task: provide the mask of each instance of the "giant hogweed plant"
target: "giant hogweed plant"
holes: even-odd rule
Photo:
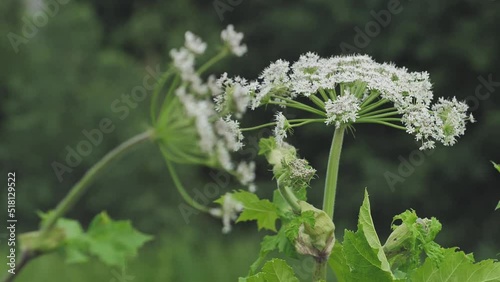
[[[500,281],[500,264],[492,260],[476,262],[471,254],[466,254],[457,248],[443,248],[434,241],[442,226],[436,218],[419,218],[414,210],[408,210],[394,217],[391,234],[383,245],[377,234],[371,216],[367,191],[359,211],[358,231],[345,230],[342,242],[336,239],[334,211],[340,158],[344,136],[358,124],[365,123],[390,127],[411,134],[421,145],[420,150],[432,149],[439,143],[451,147],[465,131],[466,124],[475,120],[467,111],[467,105],[455,99],[434,99],[427,72],[414,72],[386,63],[377,63],[369,57],[360,55],[323,58],[313,53],[304,54],[294,63],[281,60],[271,63],[253,82],[240,77],[231,78],[225,73],[218,77],[205,74],[211,66],[229,55],[241,56],[248,50],[242,42],[243,35],[230,26],[221,33],[223,44],[216,55],[199,67],[195,60],[206,51],[207,44],[191,32],[185,33],[185,46],[170,51],[172,63],[160,79],[151,98],[151,128],[129,139],[108,153],[86,173],[54,210],[41,214],[40,230],[21,235],[22,253],[18,271],[30,260],[45,253],[63,250],[69,262],[83,262],[93,256],[110,265],[121,265],[152,237],[135,230],[128,221],[114,221],[105,213],[98,214],[85,232],[78,221],[62,218],[83,194],[102,169],[128,150],[146,141],[153,141],[159,148],[176,188],[185,202],[194,209],[222,219],[223,233],[231,232],[232,222],[256,221],[258,230],[265,229],[272,233],[263,237],[259,256],[249,269],[248,276],[239,278],[240,282],[299,281],[293,269],[283,258],[312,258],[316,264],[310,271],[312,281],[325,281],[330,267],[338,281]],[[316,171],[286,139],[291,131],[313,123],[320,123],[333,134],[325,179],[323,205],[317,208],[306,201],[310,183],[316,176]],[[235,178],[241,186],[222,195],[210,207],[196,202],[186,190],[176,170],[178,164],[198,165],[224,171]],[[266,159],[273,173],[276,186],[272,199],[260,199],[256,194],[254,161],[238,160],[236,153],[244,147],[244,133],[263,128],[273,128],[273,136],[259,141],[259,154]],[[260,107],[279,109],[269,123],[240,127],[240,119]],[[287,108],[293,108],[304,115],[300,118],[288,119],[282,112]],[[12,281],[15,276],[10,274],[5,281]]]

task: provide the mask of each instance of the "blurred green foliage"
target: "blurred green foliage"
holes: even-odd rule
[[[201,36],[214,48],[217,44],[220,30],[230,22],[245,33],[249,53],[242,58],[228,60],[217,66],[214,71],[255,78],[266,65],[279,58],[295,61],[301,53],[312,51],[324,56],[340,54],[342,42],[354,45],[357,26],[363,31],[375,14],[387,8],[388,0],[346,1],[311,0],[307,1],[187,1],[129,0],[121,1],[75,0],[59,6],[58,12],[25,43],[19,44],[17,54],[7,35],[11,32],[21,36],[24,27],[37,11],[36,4],[47,1],[0,1],[0,53],[2,65],[0,69],[0,160],[2,175],[11,170],[17,171],[18,232],[33,230],[39,222],[35,211],[51,209],[91,165],[116,145],[147,127],[148,100],[138,103],[123,120],[110,106],[144,82],[147,67],[165,69],[169,49],[183,44],[183,32],[190,30]],[[477,258],[494,257],[500,250],[500,214],[492,212],[500,196],[500,179],[488,160],[500,161],[500,129],[499,86],[492,86],[488,98],[478,100],[474,113],[479,122],[469,126],[465,136],[453,147],[440,147],[424,158],[404,180],[391,189],[384,176],[387,171],[396,173],[403,159],[410,160],[418,146],[409,135],[384,127],[358,126],[354,135],[347,136],[342,157],[336,211],[336,230],[355,229],[357,212],[365,186],[370,192],[375,223],[382,237],[389,235],[392,216],[412,207],[423,217],[435,216],[443,223],[443,230],[436,240],[443,246],[459,246],[466,252],[475,252]],[[245,271],[258,252],[259,235],[252,224],[239,224],[229,236],[220,235],[220,222],[205,215],[191,215],[189,225],[182,219],[178,206],[181,200],[171,183],[157,148],[150,144],[145,145],[123,158],[104,173],[68,217],[79,219],[86,225],[94,215],[105,209],[115,219],[131,219],[137,229],[156,237],[130,265],[130,273],[138,281],[233,281]],[[429,70],[436,96],[456,96],[474,106],[477,86],[481,85],[480,77],[500,82],[500,38],[498,34],[500,1],[457,1],[401,1],[402,12],[392,15],[389,23],[360,50],[380,61],[392,61],[411,70]],[[112,281],[111,270],[95,263],[72,266],[60,265],[61,256],[53,255],[36,260],[17,281]],[[319,172],[310,197],[315,205],[320,205],[329,145],[333,131],[321,126],[310,126],[297,131],[290,140]],[[64,163],[67,145],[73,148],[84,138],[82,131],[97,128],[103,118],[111,119],[116,128],[70,173],[66,173],[60,183],[51,165],[54,161]],[[210,179],[208,170],[187,166],[183,173],[186,186],[200,189]],[[270,173],[263,159],[258,160],[259,194],[266,197],[271,195]],[[255,124],[269,118],[271,114],[259,112],[244,124]],[[219,15],[213,5],[221,2],[232,8]],[[0,196],[3,207],[6,194]],[[487,89],[484,85],[480,93],[485,94]]]

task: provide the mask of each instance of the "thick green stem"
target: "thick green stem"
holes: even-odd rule
[[[114,160],[135,146],[144,142],[153,137],[153,131],[148,130],[129,139],[108,153],[99,161],[87,171],[80,181],[75,184],[66,196],[58,205],[54,211],[49,214],[49,218],[44,223],[40,230],[42,234],[51,230],[59,219],[78,201],[95,178],[102,170]]]
[[[339,164],[345,129],[345,127],[341,126],[335,130],[333,138],[329,155],[326,179],[324,191],[323,208],[326,214],[333,220],[334,209],[338,175],[339,168]],[[328,257],[326,260],[316,261],[314,268],[313,277],[313,281],[326,281],[327,269],[327,265]]]
[[[331,145],[328,163],[324,194],[323,205],[323,209],[327,214],[333,220],[334,209],[336,192],[338,175],[339,165],[345,127],[341,126],[335,130],[333,139]]]

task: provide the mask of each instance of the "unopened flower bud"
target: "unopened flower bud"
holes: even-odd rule
[[[322,210],[318,209],[306,202],[300,200],[299,204],[301,207],[302,213],[313,210],[315,221],[314,227],[304,222],[300,227],[298,236],[295,242],[295,246],[298,253],[312,256],[319,261],[325,261],[329,257],[335,242],[335,237],[334,233],[335,227],[330,217]]]

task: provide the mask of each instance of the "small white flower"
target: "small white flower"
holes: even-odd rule
[[[255,193],[257,191],[257,187],[254,183],[250,183],[252,184],[248,185],[248,191],[252,193]]]
[[[223,93],[223,91],[222,87],[218,85],[216,77],[214,75],[210,75],[208,78],[207,83],[208,89],[209,87],[210,92],[213,97],[216,97]]]
[[[231,158],[230,154],[225,145],[221,140],[219,140],[216,146],[217,158],[220,165],[223,169],[229,171],[233,170],[234,166],[231,160]]]
[[[176,94],[186,110],[187,115],[191,117],[195,118],[195,123],[198,134],[200,138],[199,143],[201,150],[206,153],[211,154],[214,150],[215,144],[217,140],[213,127],[213,126],[210,122],[210,117],[214,115],[213,105],[210,101],[206,100],[198,100],[192,95],[187,94],[185,87],[181,87],[176,90]]]
[[[255,162],[248,162],[250,163],[244,162],[240,162],[237,168],[236,172],[239,180],[242,185],[249,186],[249,189],[255,179],[256,175],[255,174],[255,166],[256,168]]]
[[[195,58],[192,52],[185,48],[180,48],[179,50],[175,49],[170,50],[170,55],[173,60],[173,63],[175,67],[179,70],[183,79],[183,80],[187,80],[195,73],[194,68]]]
[[[237,118],[241,118],[246,111],[249,105],[250,101],[250,87],[248,82],[244,79],[240,77],[230,78],[227,77],[227,73],[225,73],[217,80],[216,85],[221,88],[224,88],[225,90],[217,95],[214,95],[214,101],[216,104],[216,111],[221,112],[229,111],[234,114]]]
[[[185,34],[185,47],[195,54],[203,54],[207,48],[207,44],[201,40],[202,39],[189,31],[188,30]]]
[[[231,194],[228,193],[223,196],[223,202],[221,208],[214,208],[209,211],[211,215],[217,217],[222,218],[223,226],[222,231],[225,235],[230,232],[232,228],[231,226],[231,222],[236,220],[239,214],[243,209],[243,205],[238,201],[232,198]]]
[[[284,145],[284,140],[287,136],[287,122],[288,124],[286,117],[281,113],[283,112],[278,112],[275,116],[276,125],[273,132],[276,142],[280,147]]]
[[[228,25],[226,29],[221,32],[221,37],[223,41],[227,44],[230,49],[231,52],[237,56],[240,57],[247,52],[247,47],[245,44],[241,44],[241,42],[244,36],[243,33],[236,32],[233,25]]]
[[[232,120],[230,115],[225,118],[225,119],[221,118],[215,122],[215,126],[217,133],[224,138],[227,148],[235,152],[241,149],[243,145],[242,141],[244,137],[240,130],[239,123],[238,121]]]
[[[282,86],[287,84],[290,80],[288,75],[289,69],[289,62],[280,59],[273,63],[268,66],[262,73],[259,77],[259,79],[263,80],[263,85]]]
[[[469,116],[469,121],[472,123],[478,122],[477,121],[471,113]]]
[[[358,116],[358,112],[360,109],[359,100],[346,89],[343,96],[339,96],[333,101],[329,99],[325,104],[325,108],[327,116],[325,123],[328,125],[334,123],[337,129],[342,124],[351,122],[355,122]]]
[[[319,88],[319,83],[326,73],[322,71],[322,64],[320,63],[320,59],[318,55],[311,52],[305,54],[300,56],[299,60],[292,65],[291,84],[292,89],[295,93],[303,95],[307,97],[317,92]]]

